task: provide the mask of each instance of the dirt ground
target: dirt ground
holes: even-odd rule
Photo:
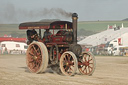
[[[128,57],[124,57],[100,56],[96,56],[96,68],[94,74],[91,76],[80,75],[78,71],[75,76],[69,77],[71,76],[67,76],[59,75],[51,70],[52,69],[47,69],[47,71],[45,73],[39,74],[30,73],[27,68],[25,60],[25,55],[0,55],[0,85],[128,85]]]

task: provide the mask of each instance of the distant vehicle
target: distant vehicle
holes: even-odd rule
[[[25,54],[28,46],[26,45],[28,44],[20,42],[8,41],[3,41],[2,43],[1,41],[2,54],[5,52],[11,54]]]
[[[114,52],[115,55],[126,56],[128,56],[128,46],[117,46],[119,47],[115,47],[113,52]]]
[[[128,45],[123,45],[123,46],[118,44],[117,40],[114,40],[114,41],[107,43],[105,49],[107,51],[108,55],[114,55],[114,56],[118,55],[123,56],[124,55],[128,55],[125,53],[128,53],[128,52],[126,52],[128,49]]]
[[[105,51],[106,50],[108,55],[119,55],[119,48],[121,45],[119,43],[119,39],[114,39],[116,40],[112,40],[112,41],[107,43],[105,47]]]

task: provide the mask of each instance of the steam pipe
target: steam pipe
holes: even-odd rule
[[[72,15],[72,19],[73,27],[72,25],[73,29],[73,44],[77,44],[77,21],[78,17],[77,13],[73,13]]]

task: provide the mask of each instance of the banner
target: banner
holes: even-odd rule
[[[121,38],[118,38],[118,45],[121,45]]]

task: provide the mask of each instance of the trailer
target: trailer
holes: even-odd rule
[[[6,53],[11,54],[25,54],[27,50],[27,46],[28,47],[26,43],[19,42],[9,41],[4,41],[0,43],[1,45],[2,50],[2,54]]]

